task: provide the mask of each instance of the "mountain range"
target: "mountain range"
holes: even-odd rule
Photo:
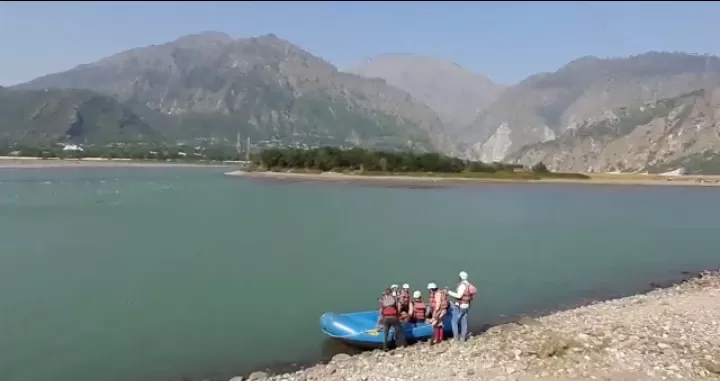
[[[175,142],[193,140],[235,144],[238,135],[251,138],[256,144],[317,146],[322,144],[435,151],[486,161],[510,161],[528,164],[542,161],[555,170],[658,170],[669,165],[688,165],[688,157],[712,157],[720,147],[717,128],[717,89],[720,85],[720,57],[673,52],[650,52],[623,58],[581,57],[550,73],[538,73],[510,86],[495,83],[487,77],[440,58],[400,54],[386,54],[366,59],[343,70],[272,34],[239,40],[218,32],[202,32],[163,44],[133,49],[59,73],[49,74],[16,86],[0,88],[0,139],[10,141],[99,143],[130,140]]]

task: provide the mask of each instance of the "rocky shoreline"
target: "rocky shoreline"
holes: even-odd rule
[[[293,373],[271,375],[264,372],[255,372],[246,377],[234,377],[230,381],[306,381],[310,380],[327,381],[484,380],[505,381],[542,380],[546,381],[585,380],[647,381],[662,380],[720,380],[720,271],[707,271],[680,284],[638,295],[596,303],[535,318],[523,318],[515,322],[496,326],[464,343],[450,341],[431,347],[423,343],[385,353],[380,351],[364,352],[352,356],[344,354],[336,355],[329,363],[316,365]]]

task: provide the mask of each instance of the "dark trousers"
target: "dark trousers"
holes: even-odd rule
[[[388,339],[390,328],[395,327],[394,333],[396,346],[405,346],[405,341],[404,332],[401,325],[399,318],[394,316],[382,317],[382,324],[384,329],[383,348],[384,351],[387,351],[388,347]]]

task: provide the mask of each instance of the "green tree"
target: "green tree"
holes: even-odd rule
[[[538,162],[538,163],[533,166],[532,165],[531,171],[535,173],[548,173],[550,172],[548,168],[542,162]]]

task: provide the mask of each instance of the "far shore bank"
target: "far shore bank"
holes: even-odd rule
[[[275,374],[261,371],[253,372],[247,377],[234,377],[230,381],[250,380],[261,381],[340,381],[344,380],[365,381],[411,380],[430,381],[472,380],[481,381],[536,381],[602,380],[611,381],[718,380],[720,372],[720,270],[685,275],[684,281],[652,285],[654,290],[626,297],[598,302],[537,317],[528,317],[494,327],[473,336],[465,344],[449,340],[433,347],[422,343],[384,353],[377,350],[351,355],[337,354],[329,361],[289,373]]]
[[[45,168],[79,168],[102,167],[209,167],[221,167],[225,168],[237,166],[237,163],[209,162],[158,161],[146,160],[118,159],[94,158],[70,159],[63,159],[51,158],[45,159],[33,157],[0,156],[0,169],[22,169]]]
[[[486,183],[520,183],[543,184],[578,184],[601,185],[638,185],[661,186],[720,186],[720,176],[670,176],[634,174],[584,173],[590,179],[556,178],[551,177],[535,179],[503,177],[474,177],[432,176],[393,174],[395,175],[371,175],[347,174],[331,172],[317,173],[282,172],[260,171],[231,171],[225,175],[261,179],[297,182],[310,181],[365,184],[370,185],[381,185],[401,187],[448,187]]]

